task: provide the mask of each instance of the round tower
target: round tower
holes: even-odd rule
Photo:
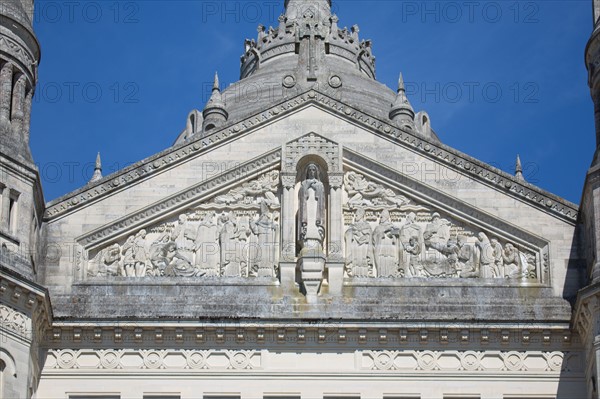
[[[585,60],[589,75],[588,83],[591,91],[591,94],[594,104],[596,139],[596,150],[594,158],[594,164],[599,163],[599,157],[598,150],[600,146],[600,0],[593,0],[593,8],[594,30],[588,42],[585,53]]]
[[[29,131],[32,99],[37,79],[37,69],[40,59],[40,47],[32,28],[33,10],[33,0],[3,0],[0,9],[0,127],[2,152],[13,155],[23,161],[32,162],[29,144]]]

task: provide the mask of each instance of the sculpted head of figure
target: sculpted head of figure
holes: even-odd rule
[[[361,222],[363,221],[365,216],[365,212],[364,208],[358,208],[356,212],[355,217],[356,222]]]
[[[409,245],[411,246],[415,246],[418,242],[418,236],[411,236],[409,240]]]
[[[415,223],[416,219],[416,214],[414,212],[410,212],[407,216],[407,224],[410,224]]]
[[[478,240],[481,242],[489,242],[489,240],[486,234],[482,232],[481,231],[478,235]]]
[[[308,165],[307,170],[307,179],[317,179],[318,181],[319,177],[318,168],[316,164],[312,163]]]
[[[385,223],[390,222],[391,218],[388,210],[386,209],[384,209],[381,214],[381,218],[380,223]]]

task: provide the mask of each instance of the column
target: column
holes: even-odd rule
[[[296,270],[295,249],[296,251],[295,228],[294,200],[295,192],[296,175],[291,173],[282,173],[281,176],[283,190],[282,197],[281,230],[281,234],[282,244],[280,262],[281,286],[290,289],[295,288]]]
[[[13,66],[10,62],[5,63],[0,71],[0,127],[7,127],[10,122],[10,113],[12,97],[12,88]]]
[[[0,215],[0,228],[5,231],[9,231],[9,216],[10,208],[10,189],[7,187],[2,187],[2,197]]]
[[[327,261],[329,289],[330,294],[337,295],[341,294],[343,282],[344,264],[342,241],[343,233],[342,193],[343,177],[343,173],[331,173],[329,176],[329,182],[330,188],[328,221],[329,227],[327,257]]]
[[[12,130],[15,134],[18,138],[23,129],[23,124],[25,115],[24,110],[25,105],[26,89],[26,78],[24,74],[21,74],[17,79],[13,89],[12,101],[11,118],[11,124]]]
[[[25,98],[24,108],[24,112],[23,133],[24,141],[27,147],[29,146],[30,133],[31,111],[33,95],[33,89],[29,89]]]

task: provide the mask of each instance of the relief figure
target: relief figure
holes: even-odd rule
[[[250,225],[252,231],[257,237],[256,252],[253,258],[251,275],[261,278],[274,278],[276,265],[275,251],[278,247],[277,226],[271,218],[266,202],[261,202],[261,211],[258,220]]]
[[[204,216],[199,224],[195,240],[194,253],[195,251],[195,265],[202,273],[206,277],[218,277],[220,274],[220,261],[219,257],[220,253],[218,228],[215,222],[215,212],[207,212]]]
[[[391,223],[390,215],[388,210],[383,210],[380,219],[380,224],[375,229],[373,236],[375,266],[378,277],[387,278],[397,277],[399,266],[399,251],[398,247],[400,230]]]
[[[365,221],[365,212],[364,208],[359,208],[356,212],[355,217],[355,221],[345,233],[346,257],[346,270],[349,277],[357,277],[361,278],[368,277],[373,277],[373,273],[372,268],[373,264],[372,229],[369,223]]]
[[[306,172],[306,178],[301,184],[299,192],[298,231],[298,239],[302,249],[322,250],[322,246],[325,233],[325,210],[326,202],[324,185],[320,180],[319,169],[316,164],[312,163],[308,165]]]

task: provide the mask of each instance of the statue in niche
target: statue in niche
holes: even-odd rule
[[[464,278],[475,278],[479,276],[479,272],[477,269],[476,256],[474,248],[469,244],[467,242],[467,238],[463,235],[459,235],[457,241],[458,252],[457,256],[458,260],[457,265],[457,270],[459,277]]]
[[[142,229],[136,235],[133,244],[133,254],[134,258],[135,270],[134,272],[136,277],[142,277],[146,276],[147,261],[146,240],[146,230]]]
[[[479,278],[494,278],[494,271],[493,273],[495,257],[494,256],[494,250],[486,234],[481,231],[478,235],[478,241],[475,243],[479,251]]]
[[[242,272],[241,265],[242,265],[241,252],[237,225],[235,219],[235,215],[232,213],[229,214],[225,213],[219,219],[220,226],[219,231],[219,241],[221,252],[221,275],[225,277],[240,277]]]
[[[504,278],[504,271],[503,252],[503,248],[502,246],[495,237],[490,240],[490,244],[492,248],[493,252],[494,263],[493,270],[494,277],[499,278]]]
[[[445,248],[450,237],[450,231],[449,222],[446,220],[441,218],[439,213],[435,212],[432,216],[432,221],[427,225],[423,236],[425,245],[428,249],[432,248],[441,253],[447,252]]]
[[[131,235],[126,240],[121,249],[121,253],[123,257],[123,261],[125,276],[130,277],[135,277],[135,265],[134,246],[135,236]]]
[[[195,265],[202,273],[206,277],[218,277],[220,273],[220,268],[219,257],[220,253],[219,244],[219,236],[217,224],[215,222],[215,212],[207,212],[204,216],[200,223],[196,234],[194,252],[195,250]]]
[[[398,276],[399,262],[399,252],[398,247],[400,230],[392,224],[389,210],[383,210],[380,219],[380,224],[375,229],[373,235],[375,265],[378,277],[385,278],[392,278]]]
[[[354,224],[352,224],[345,234],[346,256],[346,269],[349,277],[356,277],[361,278],[373,276],[372,270],[373,262],[373,249],[372,244],[373,240],[372,236],[373,232],[369,223],[365,221],[365,212],[364,208],[360,208],[356,211]]]
[[[257,237],[256,253],[253,260],[253,266],[250,274],[260,278],[275,278],[275,254],[278,247],[278,239],[277,226],[271,218],[267,204],[261,201],[261,208],[260,215],[257,221],[251,223],[250,227],[252,231]]]
[[[301,183],[299,193],[298,230],[298,239],[303,249],[322,250],[322,246],[325,234],[325,210],[326,202],[324,186],[320,179],[319,167],[315,164],[311,162],[306,169],[306,179]]]

